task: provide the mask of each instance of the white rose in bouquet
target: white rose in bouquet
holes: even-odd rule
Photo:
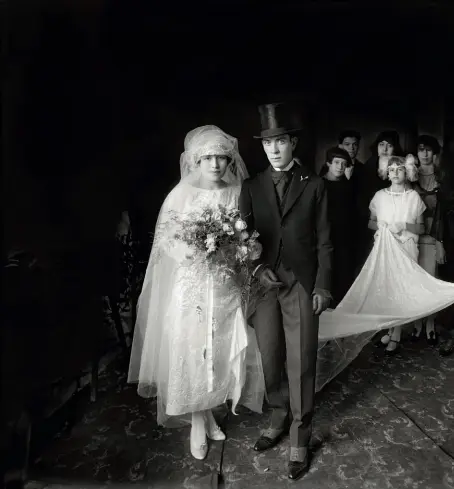
[[[207,249],[208,252],[214,252],[216,249],[216,240],[214,235],[212,234],[208,234],[206,239],[205,242]]]
[[[229,235],[233,235],[234,233],[233,227],[229,224],[228,223],[224,223],[222,227],[223,231],[225,232]]]
[[[242,231],[240,236],[243,241],[247,240],[249,237],[249,233],[246,231]]]
[[[238,219],[235,223],[235,229],[238,231],[242,231],[246,229],[247,227],[247,226],[246,222],[241,219]]]
[[[243,260],[248,256],[249,251],[247,246],[243,245],[238,247],[237,252],[236,254],[238,259]]]

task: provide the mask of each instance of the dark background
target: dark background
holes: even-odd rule
[[[419,126],[442,139],[447,93],[452,84],[453,2],[315,2],[275,3],[226,1],[155,5],[148,1],[69,0],[28,2],[17,0],[8,5],[6,48],[9,66],[4,93],[4,111],[6,246],[34,246],[46,255],[49,248],[68,246],[80,241],[98,242],[111,234],[121,211],[134,207],[146,214],[147,227],[152,228],[156,211],[168,189],[179,176],[178,162],[186,132],[205,123],[216,124],[239,139],[241,153],[252,173],[266,165],[259,143],[251,138],[259,130],[256,104],[288,99],[300,104],[308,122],[303,153],[314,164],[321,165],[325,148],[333,143],[339,129],[352,126],[363,131],[366,140],[360,157],[368,157],[368,145],[377,131],[394,127],[401,131],[404,144],[409,147]]]

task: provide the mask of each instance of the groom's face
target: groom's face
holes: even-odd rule
[[[288,134],[280,135],[279,136],[262,139],[263,148],[271,165],[277,169],[283,169],[289,165],[293,158],[293,152],[296,146],[297,140],[296,136],[291,138]]]

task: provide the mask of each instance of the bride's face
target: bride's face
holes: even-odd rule
[[[215,155],[207,155],[201,157],[199,163],[200,167],[201,175],[205,180],[212,182],[217,182],[221,180],[225,174],[229,163],[229,160],[227,156]]]

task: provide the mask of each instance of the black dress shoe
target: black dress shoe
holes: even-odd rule
[[[309,469],[309,456],[306,456],[306,457],[303,462],[295,461],[290,461],[288,465],[288,478],[292,480],[297,480],[307,473]]]
[[[283,431],[282,433],[277,436],[272,438],[262,435],[257,441],[254,446],[254,450],[260,452],[270,449],[277,445],[285,434]]]

